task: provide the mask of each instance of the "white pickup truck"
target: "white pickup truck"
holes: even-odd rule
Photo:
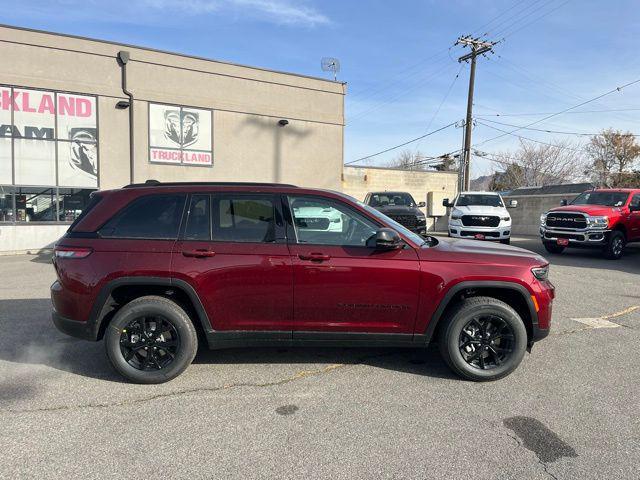
[[[484,240],[498,240],[502,243],[509,244],[511,232],[511,218],[506,208],[516,208],[518,202],[512,199],[507,207],[501,196],[494,192],[461,192],[452,203],[447,199],[443,199],[443,206],[451,208],[448,226],[448,233],[450,237]]]

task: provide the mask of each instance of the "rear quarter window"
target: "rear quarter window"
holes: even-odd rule
[[[134,200],[104,225],[98,232],[101,237],[112,238],[168,239],[177,239],[184,208],[185,194],[173,194],[171,195],[150,195],[138,198]]]

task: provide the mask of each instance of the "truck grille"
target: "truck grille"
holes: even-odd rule
[[[547,214],[546,223],[548,227],[571,229],[586,229],[587,223],[584,215],[579,213],[552,212]]]
[[[414,215],[388,215],[391,219],[410,229],[416,228],[417,223],[417,217]]]
[[[500,222],[500,217],[496,216],[480,215],[463,215],[462,218],[462,224],[465,226],[472,226],[493,227],[497,227]]]

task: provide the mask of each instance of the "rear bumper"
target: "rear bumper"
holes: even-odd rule
[[[61,332],[70,336],[86,340],[96,341],[96,332],[94,332],[92,326],[86,322],[77,321],[66,318],[60,315],[54,310],[52,313],[52,320],[57,329]]]

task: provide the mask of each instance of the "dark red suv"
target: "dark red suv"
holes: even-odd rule
[[[54,264],[58,279],[51,287],[54,324],[65,333],[92,341],[104,339],[108,356],[116,370],[135,383],[161,383],[176,377],[192,362],[200,339],[213,349],[243,346],[369,346],[424,347],[437,338],[444,359],[456,373],[471,380],[493,380],[507,375],[518,366],[526,350],[549,333],[554,287],[548,282],[548,263],[544,258],[524,249],[457,239],[422,238],[357,200],[339,193],[284,185],[260,184],[148,183],[96,193],[87,208],[55,246]]]

